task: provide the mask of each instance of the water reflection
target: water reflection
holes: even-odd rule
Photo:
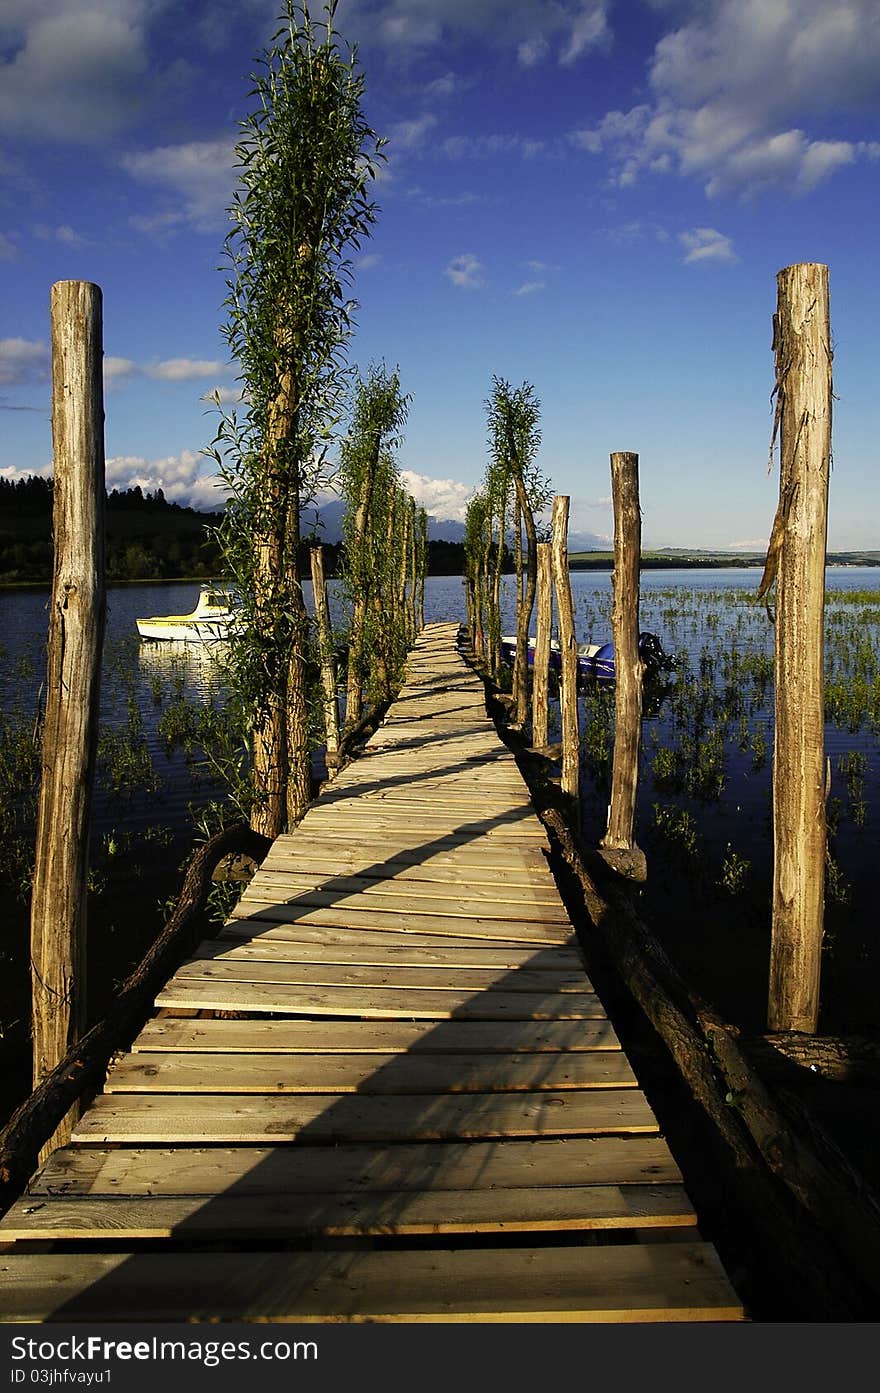
[[[137,661],[141,684],[157,701],[165,691],[180,694],[195,700],[207,700],[224,692],[230,645],[228,641],[216,641],[209,644],[151,640],[140,642],[137,649]]]

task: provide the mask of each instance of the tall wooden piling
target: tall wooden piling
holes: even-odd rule
[[[59,1063],[82,1030],[85,1006],[86,889],[92,792],[98,729],[101,659],[105,618],[104,540],[105,479],[102,362],[102,295],[98,285],[66,280],[53,285],[51,295],[52,389],[52,428],[54,452],[54,562],[49,618],[46,694],[31,922],[33,1075],[35,1085]],[[69,1116],[56,1133],[55,1145],[68,1140],[73,1118]]]
[[[323,548],[319,543],[310,547],[310,560],[323,696],[325,743],[325,761],[328,772],[331,778],[337,769],[340,732],[339,709],[337,689],[337,677],[328,600],[323,561]]]
[[[555,496],[552,508],[552,568],[557,607],[561,653],[560,700],[562,752],[561,789],[577,804],[579,796],[579,729],[577,683],[577,645],[568,561],[567,543],[569,508],[569,496]]]
[[[532,744],[538,749],[548,744],[549,705],[549,669],[551,645],[552,610],[552,544],[547,542],[539,542],[537,548],[536,633],[532,690]]]
[[[777,276],[778,300],[774,322],[775,388],[780,446],[780,498],[762,590],[769,589],[775,568],[777,592],[775,635],[775,729],[773,773],[774,869],[768,1029],[814,1032],[818,1021],[826,846],[823,653],[827,512],[831,444],[832,384],[828,267],[806,263],[783,268]]]
[[[615,734],[612,773],[612,786],[606,834],[601,843],[602,854],[615,868],[634,879],[645,879],[644,854],[635,846],[634,833],[641,729],[643,666],[639,653],[639,581],[641,546],[641,518],[639,498],[638,454],[631,452],[615,452],[610,457],[614,523],[614,555],[612,624],[615,659]]]

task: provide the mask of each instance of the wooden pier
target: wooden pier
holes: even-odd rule
[[[107,1076],[105,1088],[0,1223],[0,1319],[11,1321],[732,1321],[744,1312],[713,1247],[702,1239],[676,1163],[592,985],[546,859],[546,838],[516,764],[487,717],[483,686],[457,649],[457,624],[426,627],[410,656],[406,685],[362,755],[328,786],[293,833],[279,838],[215,940],[204,942],[157,996],[153,1016]]]

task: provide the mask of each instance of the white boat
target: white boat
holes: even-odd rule
[[[135,619],[140,638],[152,640],[197,643],[207,643],[226,640],[232,635],[238,621],[237,598],[233,592],[223,587],[202,586],[195,609],[190,614],[180,615],[157,616]]]

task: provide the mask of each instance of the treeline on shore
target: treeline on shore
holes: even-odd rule
[[[162,490],[144,493],[138,486],[121,491],[115,489],[108,493],[105,524],[107,580],[112,583],[155,580],[224,578],[224,561],[214,533],[222,515],[217,512],[202,512],[167,500]],[[0,478],[0,585],[50,583],[52,572],[52,481],[39,475],[15,481]],[[463,545],[452,541],[429,541],[428,573],[439,575],[463,574]],[[324,543],[325,573],[332,578],[340,572],[342,543]],[[304,574],[310,571],[305,557]]]

